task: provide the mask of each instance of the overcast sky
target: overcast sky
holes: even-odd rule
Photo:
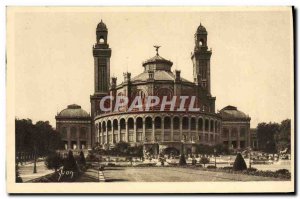
[[[90,113],[90,96],[94,90],[94,69],[92,51],[92,47],[96,40],[95,28],[102,18],[108,28],[108,42],[112,50],[111,65],[111,75],[117,76],[119,84],[123,79],[122,73],[128,70],[134,77],[143,71],[142,62],[156,54],[153,45],[161,45],[160,55],[174,62],[172,69],[180,69],[183,77],[192,81],[192,64],[190,55],[194,47],[194,34],[201,21],[208,31],[208,47],[212,48],[211,67],[211,87],[212,95],[216,97],[216,111],[228,105],[234,105],[251,117],[251,127],[256,127],[257,123],[273,121],[278,122],[287,118],[292,118],[293,110],[293,92],[292,31],[291,14],[288,10],[232,11],[211,11],[207,9],[200,11],[186,11],[160,9],[144,12],[134,9],[131,13],[123,9],[117,11],[100,8],[69,9],[63,8],[56,10],[50,8],[36,9],[25,12],[18,11],[14,16],[13,24],[14,28],[15,86],[15,104],[16,118],[30,118],[35,122],[39,120],[49,120],[55,127],[55,115],[70,104],[76,103]]]

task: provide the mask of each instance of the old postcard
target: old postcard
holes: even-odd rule
[[[208,193],[251,193],[294,192],[295,173],[294,146],[294,73],[293,20],[292,7],[7,7],[7,167],[7,192],[12,193]]]

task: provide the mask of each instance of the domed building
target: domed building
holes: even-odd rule
[[[141,67],[142,71],[139,75],[131,78],[131,73],[124,73],[124,80],[119,84],[117,84],[117,79],[113,76],[110,82],[110,64],[111,50],[108,45],[107,38],[108,30],[106,25],[101,21],[97,27],[96,32],[96,43],[93,47],[95,78],[95,91],[91,98],[91,110],[93,127],[94,142],[105,148],[110,148],[120,141],[127,142],[131,145],[144,145],[144,152],[151,151],[155,154],[166,151],[173,151],[179,153],[183,152],[187,153],[194,152],[196,144],[203,144],[214,145],[220,142],[221,122],[221,116],[215,112],[215,102],[216,98],[211,95],[210,68],[210,58],[212,53],[207,46],[207,30],[200,24],[195,34],[195,46],[193,54],[191,56],[194,80],[190,81],[182,77],[179,70],[172,71],[172,61],[164,58],[159,54],[159,46],[155,46],[157,54],[143,62]],[[143,103],[148,96],[157,96],[161,99],[166,95],[169,102],[173,97],[188,96],[196,96],[195,107],[199,111],[177,111],[181,104],[176,101],[175,107],[171,109],[169,105],[160,111],[161,103],[145,112],[144,105],[142,110],[136,109],[128,111],[129,105],[121,107],[118,111],[109,111],[105,112],[98,107],[101,99],[109,94],[114,100],[118,96],[125,96],[132,100],[137,96],[141,97]],[[110,105],[114,106],[116,102],[112,100]]]
[[[117,84],[117,77],[110,77],[110,60],[112,51],[108,43],[108,27],[101,21],[96,28],[96,42],[92,48],[94,60],[94,93],[90,96],[91,108],[91,116],[78,105],[71,105],[56,116],[58,129],[61,133],[67,149],[74,149],[100,147],[105,149],[112,148],[119,142],[126,142],[133,146],[143,145],[144,151],[154,154],[166,152],[181,153],[195,153],[196,145],[201,144],[211,145],[222,144],[234,149],[242,149],[248,147],[250,143],[250,117],[232,106],[227,106],[216,114],[215,105],[216,98],[211,94],[211,74],[210,61],[212,52],[208,47],[207,37],[209,33],[201,23],[194,34],[194,48],[191,57],[192,64],[190,68],[193,72],[193,81],[188,80],[181,76],[180,70],[172,70],[173,62],[158,54],[160,46],[155,46],[156,52],[153,57],[141,63],[141,74],[131,78],[131,73],[126,72],[121,83]],[[152,96],[158,97],[159,103],[147,109],[147,99]],[[137,97],[141,100],[141,106],[131,109],[131,104]],[[128,103],[123,102],[116,108],[118,97],[127,97]],[[104,105],[110,109],[101,109],[101,102],[107,98]],[[184,98],[183,103],[179,100]]]
[[[61,135],[61,138],[64,144],[64,148],[67,150],[69,149],[78,150],[87,149],[91,147],[91,117],[86,111],[81,108],[81,106],[74,104],[67,106],[67,108],[58,113],[55,118],[56,120],[56,128]]]
[[[250,137],[251,139],[250,130],[250,122],[251,118],[247,115],[241,111],[238,110],[237,107],[231,106],[225,106],[219,113],[222,119],[222,130],[221,143],[222,143],[226,146],[231,149],[243,149],[249,146],[251,146]]]

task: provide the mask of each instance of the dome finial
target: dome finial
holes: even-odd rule
[[[158,56],[159,55],[158,51],[161,46],[155,45],[152,47],[156,48],[156,55]]]

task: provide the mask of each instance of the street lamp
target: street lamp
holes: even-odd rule
[[[34,164],[33,173],[37,173],[36,160],[37,162],[36,153],[36,146],[34,146]]]
[[[249,168],[251,168],[251,149],[252,151],[251,147],[248,148],[249,156]]]
[[[216,148],[214,148],[214,152],[215,160],[215,169],[216,167],[216,152],[217,152]]]

